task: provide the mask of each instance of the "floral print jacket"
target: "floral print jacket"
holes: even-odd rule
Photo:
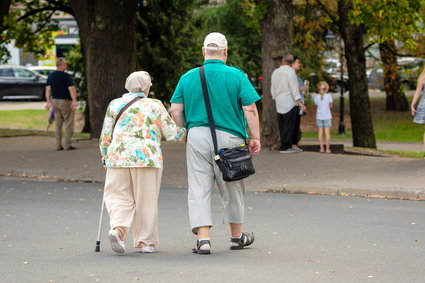
[[[126,168],[143,167],[156,167],[158,168],[163,166],[163,159],[160,145],[162,136],[167,140],[184,140],[186,132],[186,130],[177,126],[171,118],[163,105],[159,100],[147,98],[143,93],[128,93],[119,98],[115,99],[109,104],[104,121],[100,139],[100,150],[105,167],[122,167]],[[141,98],[125,110],[117,122],[114,131],[113,127],[116,117],[121,109],[138,95]]]

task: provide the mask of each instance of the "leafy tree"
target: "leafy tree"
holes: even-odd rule
[[[229,45],[229,53],[228,64],[239,68],[245,72],[251,79],[255,85],[256,79],[261,76],[261,36],[258,17],[261,16],[261,11],[255,5],[254,0],[245,0],[241,1],[233,0],[227,0],[224,4],[214,8],[204,8],[201,16],[203,24],[201,44],[206,34],[211,32],[218,31],[226,35]]]
[[[85,69],[87,76],[88,101],[90,113],[91,136],[95,138],[99,137],[103,121],[103,117],[109,102],[120,95],[125,91],[123,87],[125,79],[136,67],[135,17],[137,9],[138,0],[112,0],[96,1],[74,0],[36,0],[20,1],[12,0],[12,5],[19,4],[23,7],[23,10],[10,11],[3,25],[3,37],[6,33],[6,39],[15,39],[18,47],[22,46],[38,54],[44,54],[46,45],[50,45],[52,39],[48,32],[57,30],[52,23],[51,17],[55,11],[62,11],[73,15],[78,23],[85,64]]]
[[[52,33],[58,30],[57,22],[51,19],[54,12],[60,10],[67,12],[72,12],[69,8],[65,6],[66,0],[50,1],[31,0],[23,1],[11,0],[13,1],[1,1],[1,10],[3,15],[0,14],[0,18],[3,22],[0,26],[1,48],[0,52],[1,54],[0,58],[1,62],[5,62],[9,59],[10,55],[4,45],[14,40],[15,47],[22,48],[27,52],[31,52],[37,57],[42,57],[46,52],[54,43]]]
[[[319,5],[329,18],[333,25],[338,28],[344,42],[344,52],[348,70],[349,78],[349,88],[350,92],[349,99],[353,138],[353,146],[376,148],[376,141],[374,135],[368,90],[368,82],[366,74],[366,69],[365,46],[364,39],[366,36],[366,29],[364,25],[352,22],[351,15],[353,12],[353,4],[352,0],[338,0],[338,2],[322,0],[316,0],[316,4]]]
[[[353,8],[351,18],[356,24],[365,26],[371,42],[379,44],[379,48],[384,71],[384,83],[387,94],[387,98],[386,102],[387,110],[408,111],[409,106],[402,87],[400,74],[397,64],[397,49],[394,40],[401,40],[407,47],[411,48],[417,44],[414,35],[423,33],[424,29],[423,15],[421,11],[425,6],[424,0],[411,0],[407,1],[391,0],[382,1],[378,0],[353,0]]]
[[[196,37],[194,37],[196,26],[199,25],[195,11],[197,1],[193,0],[157,0],[153,1],[145,1],[141,3],[137,14],[138,60],[140,68],[149,72],[153,79],[153,85],[150,91],[153,91],[156,98],[169,101],[180,76],[189,69],[202,62],[200,54],[200,44]]]
[[[345,51],[349,76],[349,85],[350,93],[349,97],[353,138],[353,146],[363,147],[376,148],[376,142],[374,133],[370,108],[370,101],[368,91],[368,82],[366,74],[366,62],[364,45],[365,29],[363,25],[358,25],[352,22],[350,16],[350,12],[354,9],[351,0],[338,0],[338,16],[339,14],[338,24],[342,37],[344,41]]]
[[[272,147],[278,142],[279,138],[277,123],[277,118],[275,103],[271,96],[271,73],[280,65],[281,59],[284,55],[292,51],[293,25],[293,8],[291,0],[285,0],[281,1],[273,0],[257,0],[256,4],[260,6],[265,7],[267,12],[261,20],[261,25],[262,43],[261,47],[262,53],[263,92],[262,107],[263,118],[262,131],[262,144],[266,147]]]
[[[324,40],[324,36],[330,23],[330,19],[324,15],[322,10],[316,5],[312,5],[307,3],[294,5],[294,15],[293,19],[294,23],[293,49],[293,53],[301,59],[303,66],[299,73],[300,77],[308,79],[310,81],[312,91],[315,91],[315,87],[319,81],[327,80],[328,73],[327,75],[323,69],[324,61],[323,63],[324,53],[327,48]]]

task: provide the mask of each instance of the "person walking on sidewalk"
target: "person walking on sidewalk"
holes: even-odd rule
[[[421,124],[425,124],[425,92],[424,88],[425,82],[425,68],[424,68],[417,80],[417,87],[411,103],[411,112],[414,117],[414,123]],[[416,105],[419,100],[419,98],[421,94],[422,91],[422,97],[416,109]],[[424,143],[424,151],[425,153],[425,131],[424,133],[423,141]],[[424,153],[424,158],[425,158],[425,154]]]
[[[273,71],[271,81],[271,93],[272,97],[275,101],[278,119],[280,139],[281,144],[280,149],[280,153],[291,153],[300,152],[301,150],[297,145],[299,136],[300,114],[299,116],[300,110],[306,111],[306,108],[302,101],[299,89],[297,78],[295,71],[291,66],[294,61],[293,55],[287,54],[282,58],[281,66]]]
[[[49,74],[45,91],[47,104],[46,105],[46,109],[54,108],[54,116],[56,127],[55,131],[56,145],[56,150],[62,150],[65,148],[67,150],[73,150],[77,149],[71,145],[71,140],[74,129],[74,112],[77,107],[77,95],[74,82],[71,76],[65,72],[67,68],[67,64],[64,58],[59,57],[56,61],[57,70]],[[62,127],[64,127],[64,147],[62,145]]]
[[[243,197],[245,190],[244,181],[224,182],[220,171],[213,158],[215,154],[201,84],[199,68],[195,68],[184,74],[180,79],[171,100],[171,113],[178,126],[186,125],[188,131],[187,144],[188,202],[190,223],[192,231],[197,237],[196,247],[192,251],[198,254],[210,254],[211,247],[210,236],[210,230],[213,225],[211,211],[211,197],[214,183],[217,184],[224,207],[223,223],[230,225],[230,248],[234,250],[241,249],[252,244],[254,240],[254,234],[243,232],[244,212],[244,201]],[[216,129],[218,148],[230,148],[241,145],[248,136],[246,130],[246,122],[251,132],[249,146],[252,156],[257,155],[261,149],[259,129],[259,119],[255,102],[259,100],[259,96],[243,72],[236,68],[226,66],[228,45],[225,35],[213,31],[205,37],[202,52],[205,60],[203,64]]]
[[[321,81],[318,86],[319,88],[319,93],[314,98],[314,102],[317,107],[316,118],[316,122],[318,129],[318,140],[320,147],[320,152],[324,154],[325,150],[323,143],[323,131],[325,132],[326,146],[326,153],[331,153],[330,147],[331,137],[330,130],[332,126],[332,116],[331,109],[333,106],[333,100],[331,94],[327,93],[329,89],[329,85],[325,82]]]
[[[100,149],[104,165],[106,169],[106,175],[104,191],[104,200],[110,219],[111,230],[109,234],[112,250],[118,253],[125,253],[125,242],[128,230],[134,219],[133,234],[134,247],[138,249],[143,253],[155,253],[158,242],[158,199],[161,181],[163,162],[161,147],[161,140],[162,136],[169,140],[184,140],[186,130],[176,126],[163,105],[159,100],[147,98],[151,85],[151,78],[147,72],[140,71],[130,74],[125,83],[125,88],[130,92],[110,102],[106,113],[100,138]],[[117,117],[121,110],[124,110],[117,121]]]

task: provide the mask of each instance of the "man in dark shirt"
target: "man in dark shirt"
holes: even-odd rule
[[[77,96],[74,82],[71,76],[65,72],[67,68],[67,64],[65,58],[57,58],[56,64],[57,70],[48,76],[46,88],[46,101],[47,99],[46,109],[53,107],[56,127],[55,135],[56,139],[57,150],[62,150],[65,148],[67,150],[77,149],[71,145],[71,139],[74,127],[74,111],[77,106]],[[62,146],[62,127],[64,127],[64,146]]]

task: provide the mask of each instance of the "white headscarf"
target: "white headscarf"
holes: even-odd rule
[[[130,74],[127,78],[125,84],[125,88],[130,92],[141,92],[145,94],[147,97],[148,93],[147,92],[152,85],[150,76],[147,72],[143,71],[138,71]]]

